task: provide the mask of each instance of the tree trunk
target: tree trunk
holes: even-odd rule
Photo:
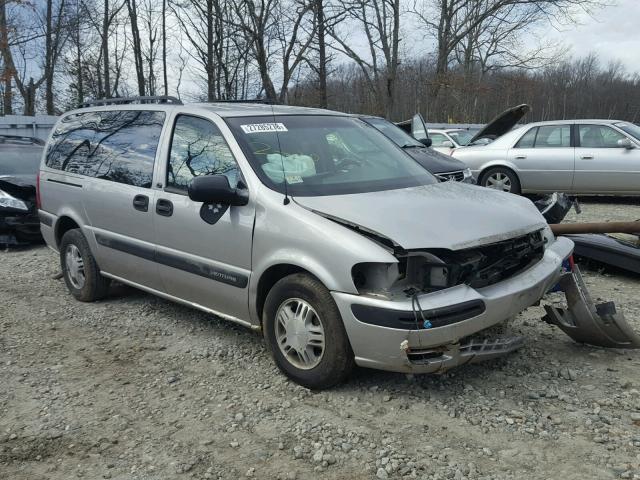
[[[328,104],[327,85],[327,64],[325,30],[325,21],[323,0],[316,0],[318,31],[318,38],[319,60],[318,70],[319,82],[319,104],[320,108],[327,108]]]
[[[27,85],[23,94],[24,104],[24,115],[31,116],[35,116],[35,95],[37,87],[34,83],[33,78],[30,78],[29,84]]]
[[[0,51],[2,55],[4,63],[3,79],[5,86],[3,97],[3,111],[5,115],[9,115],[13,113],[12,106],[13,97],[12,96],[12,78],[14,74],[14,69],[11,51],[9,46],[8,29],[6,14],[6,4],[5,0],[0,0]]]
[[[206,20],[207,24],[207,35],[206,58],[206,63],[205,67],[207,76],[207,100],[211,102],[216,99],[216,82],[214,66],[215,66],[214,55],[214,9],[213,0],[206,0],[207,16]]]
[[[142,57],[142,49],[140,33],[138,25],[137,8],[136,0],[127,0],[127,5],[130,19],[134,58],[138,88],[138,93],[141,97],[145,95],[145,86],[144,65]]]
[[[48,115],[54,115],[54,101],[53,91],[54,69],[54,61],[52,22],[52,0],[47,0],[46,13],[45,48],[45,70],[44,74],[46,79],[45,82],[45,95],[46,111]]]
[[[10,115],[13,113],[12,106],[12,77],[10,73],[5,69],[3,74],[4,78],[3,107],[3,115]]]
[[[103,24],[102,33],[102,43],[103,67],[103,91],[101,96],[105,98],[111,98],[110,71],[109,46],[108,42],[110,21],[109,0],[104,0]]]
[[[164,95],[167,96],[168,94],[167,65],[166,42],[166,0],[162,0],[162,57],[163,73],[163,77]]]

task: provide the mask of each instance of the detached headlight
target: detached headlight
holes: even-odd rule
[[[12,196],[4,191],[0,190],[0,208],[9,208],[23,211],[27,212],[29,210],[27,206],[23,201]]]

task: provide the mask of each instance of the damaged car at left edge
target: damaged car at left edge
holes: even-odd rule
[[[45,142],[37,138],[7,135],[0,135],[0,246],[11,246],[42,242],[37,206],[36,192],[37,174]]]

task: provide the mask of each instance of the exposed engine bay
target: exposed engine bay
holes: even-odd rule
[[[541,260],[544,254],[545,240],[541,229],[522,236],[482,246],[456,251],[441,249],[433,249],[421,251],[397,251],[393,254],[398,258],[398,264],[357,264],[352,271],[355,286],[363,293],[384,294],[394,295],[402,292],[409,297],[418,292],[429,293],[458,285],[465,284],[475,288],[485,287],[509,278],[526,269]]]

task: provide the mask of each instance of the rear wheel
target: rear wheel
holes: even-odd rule
[[[510,193],[520,194],[521,190],[519,179],[513,170],[503,167],[494,167],[486,171],[482,176],[479,183],[484,187],[491,188]]]
[[[85,302],[92,302],[104,298],[108,292],[110,280],[101,275],[98,266],[87,242],[80,229],[73,229],[66,232],[63,236],[60,243],[60,261],[64,280],[71,294],[78,300]]]
[[[277,282],[268,294],[264,308],[263,317],[264,335],[271,353],[279,369],[296,383],[312,389],[322,389],[331,387],[345,380],[354,366],[353,354],[342,321],[339,311],[328,290],[315,278],[306,274],[295,274],[286,277]]]

